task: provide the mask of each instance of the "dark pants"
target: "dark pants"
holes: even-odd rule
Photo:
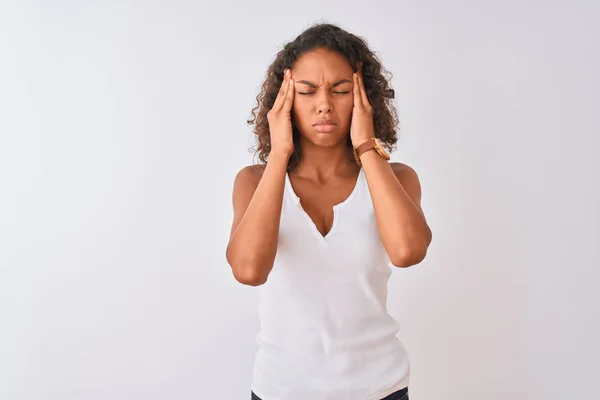
[[[389,395],[382,399],[380,400],[409,400],[408,387],[405,388],[397,391]],[[258,396],[251,392],[251,400],[261,400]]]

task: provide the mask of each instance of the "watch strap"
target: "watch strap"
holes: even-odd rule
[[[372,138],[372,139],[360,144],[359,146],[355,147],[353,153],[354,153],[354,157],[356,161],[359,166],[362,166],[361,159],[360,161],[360,156],[365,152],[376,147],[375,140],[375,138]]]
[[[365,152],[373,148],[375,148],[375,142],[374,138],[363,143],[356,147],[356,154],[359,159],[361,155]]]

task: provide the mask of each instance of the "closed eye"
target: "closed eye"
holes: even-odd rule
[[[298,92],[298,94],[305,95],[310,95],[316,93],[314,92]],[[344,91],[346,92],[332,92],[335,94],[347,94],[351,92],[348,91]]]

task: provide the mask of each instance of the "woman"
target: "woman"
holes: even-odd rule
[[[377,400],[408,399],[409,361],[405,348],[395,336],[400,326],[386,310],[387,283],[393,266],[406,268],[424,259],[432,235],[420,206],[421,189],[417,174],[409,165],[388,162],[388,151],[396,142],[397,117],[391,102],[395,94],[382,74],[383,68],[364,40],[332,24],[319,24],[311,27],[285,46],[270,67],[250,123],[255,123],[260,164],[243,168],[236,176],[233,191],[234,217],[226,255],[235,279],[244,284],[260,287],[260,331],[256,338],[259,348],[255,358],[251,394],[253,400]]]

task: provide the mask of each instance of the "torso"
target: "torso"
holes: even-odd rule
[[[334,217],[333,208],[336,204],[342,203],[351,193],[355,187],[360,168],[357,164],[354,169],[347,176],[340,178],[335,178],[325,182],[315,182],[310,180],[304,179],[293,172],[289,173],[290,180],[295,192],[301,200],[301,205],[316,226],[322,236],[326,236],[332,226]],[[405,164],[396,162],[390,163],[398,178],[401,179],[400,174]],[[265,169],[261,169],[259,173],[261,176]]]
[[[327,182],[316,183],[293,172],[286,174],[276,256],[267,281],[258,287],[260,329],[256,337],[258,348],[255,359],[251,389],[262,399],[327,400],[338,398],[359,398],[367,400],[378,400],[409,385],[410,363],[405,347],[396,336],[401,326],[387,311],[386,305],[388,280],[392,272],[391,263],[379,235],[373,203],[364,170],[357,167],[353,172],[350,168],[347,176],[332,178]]]
[[[359,172],[359,167],[348,176],[320,183],[301,178],[292,173],[288,174],[294,190],[301,200],[301,205],[316,226],[322,236],[326,236],[333,224],[333,207],[347,199],[355,187]]]

